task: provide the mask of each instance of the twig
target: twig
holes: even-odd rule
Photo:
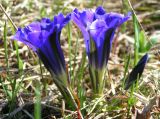
[[[158,97],[159,96],[154,96],[156,97],[152,98],[147,106],[145,106],[142,112],[142,114],[144,114],[150,111],[153,106],[156,105],[156,101]]]
[[[22,111],[28,115],[31,119],[35,119],[34,118],[27,110],[22,109]]]
[[[2,117],[1,118],[1,119],[5,119],[7,117],[11,117],[15,115],[19,112],[25,107],[23,106],[27,106],[25,105],[27,104],[23,105],[22,106],[17,108],[12,112],[8,114],[6,114]],[[32,103],[29,103],[30,106]]]
[[[140,101],[144,103],[148,103],[149,100],[142,96],[137,93],[133,92],[133,93]]]
[[[72,95],[72,93],[71,93],[69,88],[67,87],[68,92],[69,92],[71,97],[72,97],[73,102],[76,108],[76,109],[80,109],[79,108],[76,102],[75,101],[74,97]],[[82,119],[84,119],[82,114],[80,110],[78,111],[80,112],[77,111],[77,114],[78,112],[81,118]]]
[[[0,2],[0,7],[1,9],[7,17],[16,30],[18,30],[17,26],[15,25],[11,18],[7,13],[3,7],[1,3]]]
[[[46,106],[46,107],[56,110],[61,111],[63,110],[61,108],[55,107],[45,104],[42,103],[42,106]],[[75,111],[67,110],[66,109],[62,111],[66,112],[69,113],[73,113]]]
[[[80,109],[81,111],[88,107],[92,105],[94,106],[95,105],[95,101],[94,104],[92,101],[91,103],[87,105]],[[104,99],[111,91],[110,89],[106,94],[101,97],[100,98],[100,99]],[[70,117],[72,115],[77,113],[77,111],[74,111],[74,112],[66,116],[66,118]],[[97,102],[99,100],[98,98]]]

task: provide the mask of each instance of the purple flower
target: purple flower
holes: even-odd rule
[[[148,60],[148,54],[145,54],[139,61],[138,63],[133,69],[128,76],[125,82],[125,88],[123,89],[128,90],[131,85],[138,79],[140,78],[142,74],[146,64]]]
[[[97,8],[95,12],[91,10],[85,10],[81,12],[79,12],[76,8],[73,12],[72,15],[72,19],[73,21],[80,29],[81,30],[84,37],[86,46],[86,50],[89,60],[90,65],[91,65],[97,68],[101,68],[106,66],[108,61],[111,48],[112,42],[116,28],[120,26],[122,24],[129,19],[130,15],[129,13],[127,16],[126,16],[116,13],[106,13],[104,9],[101,6]]]
[[[70,21],[70,15],[67,15],[65,18],[61,13],[56,16],[55,16],[53,21],[47,18],[43,18],[40,22],[34,22],[22,29],[23,28],[19,28],[15,35],[14,35],[13,39],[15,39],[22,42],[30,47],[33,51],[37,53],[39,57],[42,61],[47,69],[53,74],[51,75],[56,75],[66,72],[65,62],[64,57],[62,50],[60,46],[60,36],[62,28]]]
[[[63,97],[67,103],[68,107],[75,110],[76,108],[77,110],[77,106],[73,97],[72,90],[70,85],[70,81],[68,76],[64,57],[63,52],[60,45],[60,37],[62,28],[69,22],[71,18],[71,14],[68,14],[65,18],[62,13],[61,13],[54,17],[53,21],[47,18],[43,18],[40,22],[34,22],[22,29],[23,28],[19,28],[15,35],[12,38],[22,42],[28,46],[35,52],[36,52],[39,57],[42,61],[53,77],[53,80],[56,85],[61,93]]]
[[[104,9],[100,6],[95,11],[95,12],[91,10],[85,10],[81,12],[79,12],[76,8],[73,12],[72,15],[72,19],[75,24],[79,27],[83,35],[85,41],[87,56],[88,54],[89,64],[89,69],[91,80],[93,91],[95,95],[99,95],[103,94],[104,84],[105,84],[104,77],[105,69],[108,62],[109,56],[111,50],[112,42],[116,28],[120,26],[122,24],[129,19],[130,15],[129,13],[127,16],[126,16],[116,13],[106,13]]]

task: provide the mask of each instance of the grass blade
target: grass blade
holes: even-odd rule
[[[7,75],[8,74],[9,68],[8,55],[8,51],[7,38],[6,39],[7,35],[7,29],[6,22],[5,20],[4,31],[3,35],[4,43],[5,55],[5,59],[7,71]]]
[[[133,13],[133,18],[134,32],[134,38],[135,36],[134,41],[135,39],[134,46],[134,67],[136,65],[138,61],[139,51],[139,27],[138,22],[135,15]]]

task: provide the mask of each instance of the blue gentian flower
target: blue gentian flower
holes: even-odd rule
[[[64,56],[62,50],[60,46],[60,36],[62,28],[68,23],[70,19],[70,15],[67,15],[65,18],[62,13],[57,16],[55,16],[53,21],[47,18],[43,18],[40,22],[34,22],[22,29],[23,28],[18,28],[18,30],[14,36],[13,39],[15,39],[22,42],[30,47],[33,51],[37,53],[39,57],[42,61],[47,69],[55,75],[59,74],[63,72],[66,72]]]
[[[130,12],[129,14],[125,16],[121,14],[115,13],[106,13],[106,11],[100,5],[95,11],[95,12],[91,10],[85,10],[81,12],[79,12],[76,8],[73,12],[72,15],[72,19],[75,24],[79,27],[83,35],[85,42],[87,55],[88,55],[89,62],[90,72],[91,79],[94,92],[95,93],[102,93],[104,83],[103,78],[105,70],[103,69],[107,67],[106,66],[108,62],[109,56],[111,49],[113,39],[115,31],[119,26],[129,19],[130,15]]]
[[[130,86],[134,83],[135,83],[136,80],[140,78],[142,74],[146,64],[148,60],[148,54],[145,54],[139,61],[137,64],[130,73],[127,77],[126,82],[125,80],[125,85],[124,89],[127,90],[128,90]]]
[[[130,13],[126,16],[116,13],[106,13],[104,9],[101,6],[97,8],[95,12],[94,12],[90,10],[85,10],[81,12],[79,12],[76,8],[73,12],[72,15],[72,19],[75,24],[79,27],[83,34],[85,41],[87,54],[89,58],[89,60],[91,64],[96,66],[96,68],[100,68],[107,65],[108,60],[110,51],[113,38],[116,28],[122,24],[129,19],[130,15]],[[94,51],[92,51],[91,42],[93,42],[94,47],[95,47]],[[91,59],[92,55],[94,55],[97,57],[92,58]]]
[[[62,28],[69,22],[71,18],[71,14],[68,14],[66,17],[61,14],[61,13],[54,17],[53,21],[47,18],[43,18],[40,22],[34,22],[24,28],[19,28],[16,33],[13,37],[13,39],[20,41],[28,46],[37,54],[44,64],[44,65],[49,71],[53,77],[54,82],[69,105],[75,105],[72,103],[76,101],[73,100],[73,96],[71,94],[70,80],[69,79],[65,63],[63,52],[60,45],[60,37]],[[72,104],[69,103],[71,102]]]

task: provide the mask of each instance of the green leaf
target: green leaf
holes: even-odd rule
[[[149,51],[151,48],[152,47],[156,44],[158,43],[158,39],[160,36],[160,35],[158,35],[153,37],[150,39],[151,40],[147,42],[145,47],[146,51]]]
[[[139,35],[139,52],[144,53],[142,52],[146,52],[146,46],[145,48],[146,43],[146,39],[144,31],[142,30]]]
[[[134,31],[134,38],[135,36],[134,40],[135,38],[134,47],[134,65],[136,65],[138,61],[139,49],[139,25],[136,17],[134,13],[133,15],[133,19]]]

